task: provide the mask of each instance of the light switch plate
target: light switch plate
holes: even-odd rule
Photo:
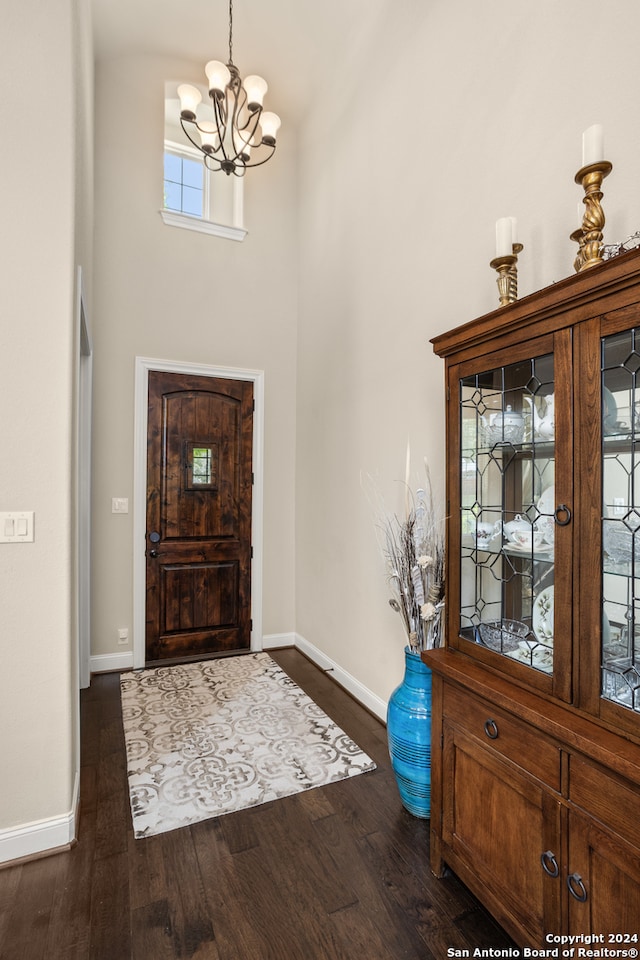
[[[116,514],[127,514],[129,510],[129,503],[128,498],[114,497],[112,500],[112,513]]]
[[[8,512],[0,512],[0,543],[22,543],[34,541],[34,511],[10,511]]]

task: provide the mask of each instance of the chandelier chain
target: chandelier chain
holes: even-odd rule
[[[229,0],[229,63],[232,64],[233,63],[232,50],[232,41],[233,19],[233,0]]]

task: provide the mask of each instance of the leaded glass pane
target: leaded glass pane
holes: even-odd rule
[[[551,354],[466,377],[460,383],[461,425],[461,520],[462,542],[461,565],[461,630],[469,639],[545,673],[552,673],[554,629],[554,475],[555,451],[554,380],[553,356]]]
[[[603,555],[602,676],[601,697],[640,713],[640,446],[640,396],[637,391],[640,384],[637,378],[640,367],[640,328],[605,337],[602,342],[602,474],[603,499],[602,522]]]

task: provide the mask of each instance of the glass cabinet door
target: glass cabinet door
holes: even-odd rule
[[[601,342],[602,394],[602,540],[603,548],[601,678],[601,697],[640,713],[640,378],[640,327],[605,337]]]
[[[555,483],[556,442],[554,353],[465,376],[459,382],[460,396],[461,486],[460,636],[542,673],[551,675],[554,664],[554,571],[556,522],[565,522],[556,512]]]

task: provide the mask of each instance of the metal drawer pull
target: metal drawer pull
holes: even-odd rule
[[[547,851],[542,853],[540,858],[543,870],[551,877],[554,878],[558,877],[559,873],[559,866],[552,851]]]
[[[587,891],[581,877],[578,873],[573,873],[567,877],[567,884],[569,891],[576,901],[585,902],[587,899]]]
[[[489,718],[485,721],[484,726],[484,731],[487,737],[493,740],[497,739],[498,735],[498,728],[496,723],[494,719]]]
[[[571,510],[567,505],[563,504],[559,504],[556,509],[554,513],[555,521],[558,525],[563,526],[567,525],[571,520]],[[560,519],[560,515],[564,515],[564,519]]]

